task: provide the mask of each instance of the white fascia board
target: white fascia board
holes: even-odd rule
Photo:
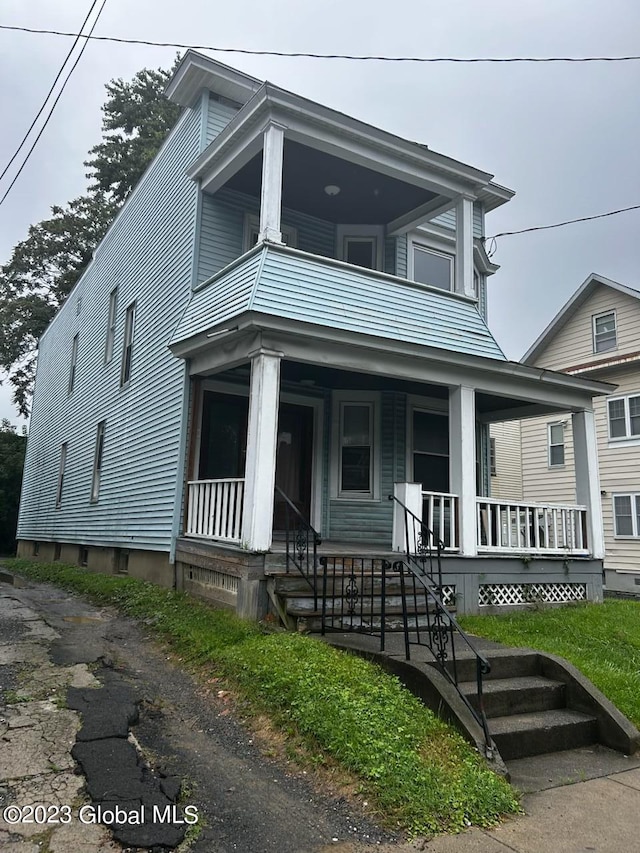
[[[515,191],[491,181],[478,193],[478,199],[483,205],[486,212],[489,212],[506,203],[512,199],[515,195]]]
[[[170,100],[183,106],[191,106],[197,98],[202,89],[208,89],[231,100],[244,105],[264,82],[194,51],[188,49],[165,89],[165,96]]]

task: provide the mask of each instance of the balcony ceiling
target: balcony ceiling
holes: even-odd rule
[[[283,206],[335,223],[348,224],[384,224],[437,197],[434,193],[290,140],[284,140]],[[261,151],[229,179],[227,187],[260,198],[262,158]],[[325,186],[336,186],[341,189],[337,195],[330,196],[325,191]]]

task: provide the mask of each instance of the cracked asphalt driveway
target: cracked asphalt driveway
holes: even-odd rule
[[[251,735],[231,714],[224,696],[206,695],[192,677],[171,662],[134,622],[107,608],[96,608],[79,597],[47,585],[23,582],[21,586],[0,585],[0,811],[7,805],[25,806],[39,804],[73,807],[71,823],[50,825],[0,822],[0,849],[15,853],[35,853],[44,847],[51,853],[104,853],[137,847],[122,847],[100,823],[82,823],[77,816],[82,805],[88,803],[84,778],[70,754],[83,721],[79,712],[67,708],[67,696],[85,694],[119,678],[139,707],[139,720],[132,728],[144,773],[150,766],[163,777],[187,780],[183,802],[199,810],[199,834],[190,849],[197,853],[270,853],[298,853],[329,850],[354,853],[372,848],[398,850],[397,839],[382,831],[355,804],[320,793],[305,777],[263,756]]]

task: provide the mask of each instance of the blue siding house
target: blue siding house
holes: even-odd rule
[[[265,613],[270,576],[282,568],[280,553],[291,513],[318,532],[327,554],[394,554],[405,540],[398,500],[421,517],[442,542],[447,580],[462,610],[526,601],[533,593],[551,601],[601,597],[602,537],[592,398],[611,389],[607,384],[508,362],[487,326],[486,279],[497,271],[483,249],[484,216],[514,195],[484,172],[189,51],[166,89],[169,98],[184,108],[180,119],[97,249],[92,263],[41,339],[18,533],[20,555],[77,562],[90,570],[126,573],[197,592],[249,616]],[[570,416],[574,429],[576,496],[575,504],[505,504],[489,495],[489,423],[552,412]]]

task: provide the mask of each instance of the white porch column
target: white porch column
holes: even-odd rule
[[[572,423],[574,450],[576,489],[576,500],[587,507],[587,522],[590,552],[595,559],[604,559],[605,553],[602,512],[597,452],[597,440],[594,411],[580,411],[572,414]]]
[[[460,554],[474,557],[477,553],[476,530],[476,435],[475,412],[475,392],[473,388],[462,386],[451,388],[449,397],[450,491],[458,496],[459,518]]]
[[[455,291],[464,295],[472,297],[476,295],[474,291],[473,244],[473,201],[470,197],[461,196],[456,205],[456,246],[455,269]]]
[[[251,369],[244,502],[242,526],[242,545],[252,551],[265,551],[270,548],[272,540],[278,415],[279,405],[280,363],[283,353],[262,348],[251,354]]]
[[[260,220],[258,241],[265,240],[282,243],[281,224],[281,213],[283,166],[284,127],[275,123],[271,122],[265,128],[264,135],[261,195]]]

